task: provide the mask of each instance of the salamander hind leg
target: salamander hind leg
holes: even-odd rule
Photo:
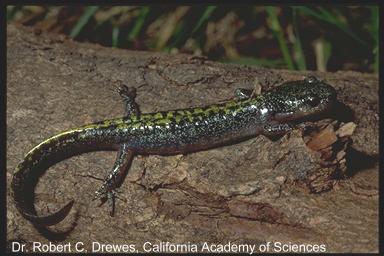
[[[108,201],[111,208],[110,215],[113,216],[115,208],[115,199],[118,198],[118,193],[117,189],[121,186],[126,176],[134,156],[134,152],[129,149],[127,144],[122,144],[118,152],[117,158],[113,167],[111,171],[109,172],[102,185],[95,193],[94,199],[101,199],[101,206],[104,202]]]

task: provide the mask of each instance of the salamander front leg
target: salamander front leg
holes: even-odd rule
[[[119,84],[116,89],[120,96],[122,97],[125,104],[125,116],[130,117],[128,116],[135,115],[139,115],[140,113],[139,107],[135,101],[136,93],[136,89],[133,87],[129,87],[123,84]]]
[[[108,174],[104,181],[103,185],[95,192],[94,200],[95,199],[101,198],[101,205],[107,201],[109,204],[111,209],[110,214],[112,217],[114,214],[115,204],[115,200],[117,197],[117,188],[119,188],[123,182],[126,176],[134,155],[132,151],[130,151],[127,144],[122,144],[119,149],[116,160],[112,169]],[[135,101],[136,93],[136,89],[132,87],[129,87],[123,84],[119,84],[116,88],[116,90],[123,99],[125,106],[125,117],[128,117],[132,115],[139,115],[140,113],[139,107]]]
[[[113,216],[115,207],[115,200],[117,197],[117,190],[122,184],[126,176],[133,159],[134,155],[133,151],[129,150],[128,145],[126,144],[122,144],[118,152],[117,158],[114,165],[112,169],[108,174],[102,186],[95,193],[94,200],[100,198],[103,204],[107,200],[109,203],[111,208],[110,215]]]

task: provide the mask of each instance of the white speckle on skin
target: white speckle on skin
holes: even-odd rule
[[[267,113],[268,113],[269,110],[267,108],[264,108],[260,109],[261,114],[264,115]]]

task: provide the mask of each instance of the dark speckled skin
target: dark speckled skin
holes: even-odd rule
[[[72,206],[73,201],[69,202],[64,208],[49,216],[37,216],[33,203],[34,187],[39,176],[53,163],[74,155],[84,152],[107,149],[117,150],[123,143],[133,154],[152,154],[165,155],[194,152],[241,141],[260,134],[272,135],[284,133],[289,129],[288,122],[300,120],[305,117],[316,115],[327,110],[336,99],[336,92],[332,87],[313,77],[309,77],[301,81],[288,82],[259,96],[244,98],[202,108],[201,107],[163,112],[144,114],[133,114],[127,117],[108,120],[84,126],[61,133],[44,141],[31,150],[17,168],[12,184],[16,206],[24,217],[35,223],[49,225],[57,223],[65,217]]]

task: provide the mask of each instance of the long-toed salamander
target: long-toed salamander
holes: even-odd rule
[[[259,134],[270,135],[283,134],[292,129],[292,122],[299,122],[303,118],[313,116],[328,110],[336,98],[336,92],[331,86],[311,76],[301,81],[288,82],[261,95],[253,96],[249,90],[240,89],[236,90],[237,99],[223,103],[208,106],[145,114],[141,114],[135,100],[135,91],[124,86],[120,87],[119,91],[126,105],[126,117],[107,120],[69,130],[49,138],[38,145],[28,152],[24,159],[18,166],[13,178],[12,185],[14,199],[18,210],[25,218],[38,225],[46,226],[55,224],[63,220],[70,210],[74,202],[73,199],[58,211],[50,215],[42,216],[37,215],[34,205],[34,189],[39,177],[53,164],[64,159],[81,153],[99,150],[118,150],[117,160],[101,187],[95,194],[95,198],[99,198],[103,201],[114,202],[116,188],[120,187],[134,156],[138,154],[153,154],[160,155],[183,154],[203,150],[241,141],[255,136]]]

